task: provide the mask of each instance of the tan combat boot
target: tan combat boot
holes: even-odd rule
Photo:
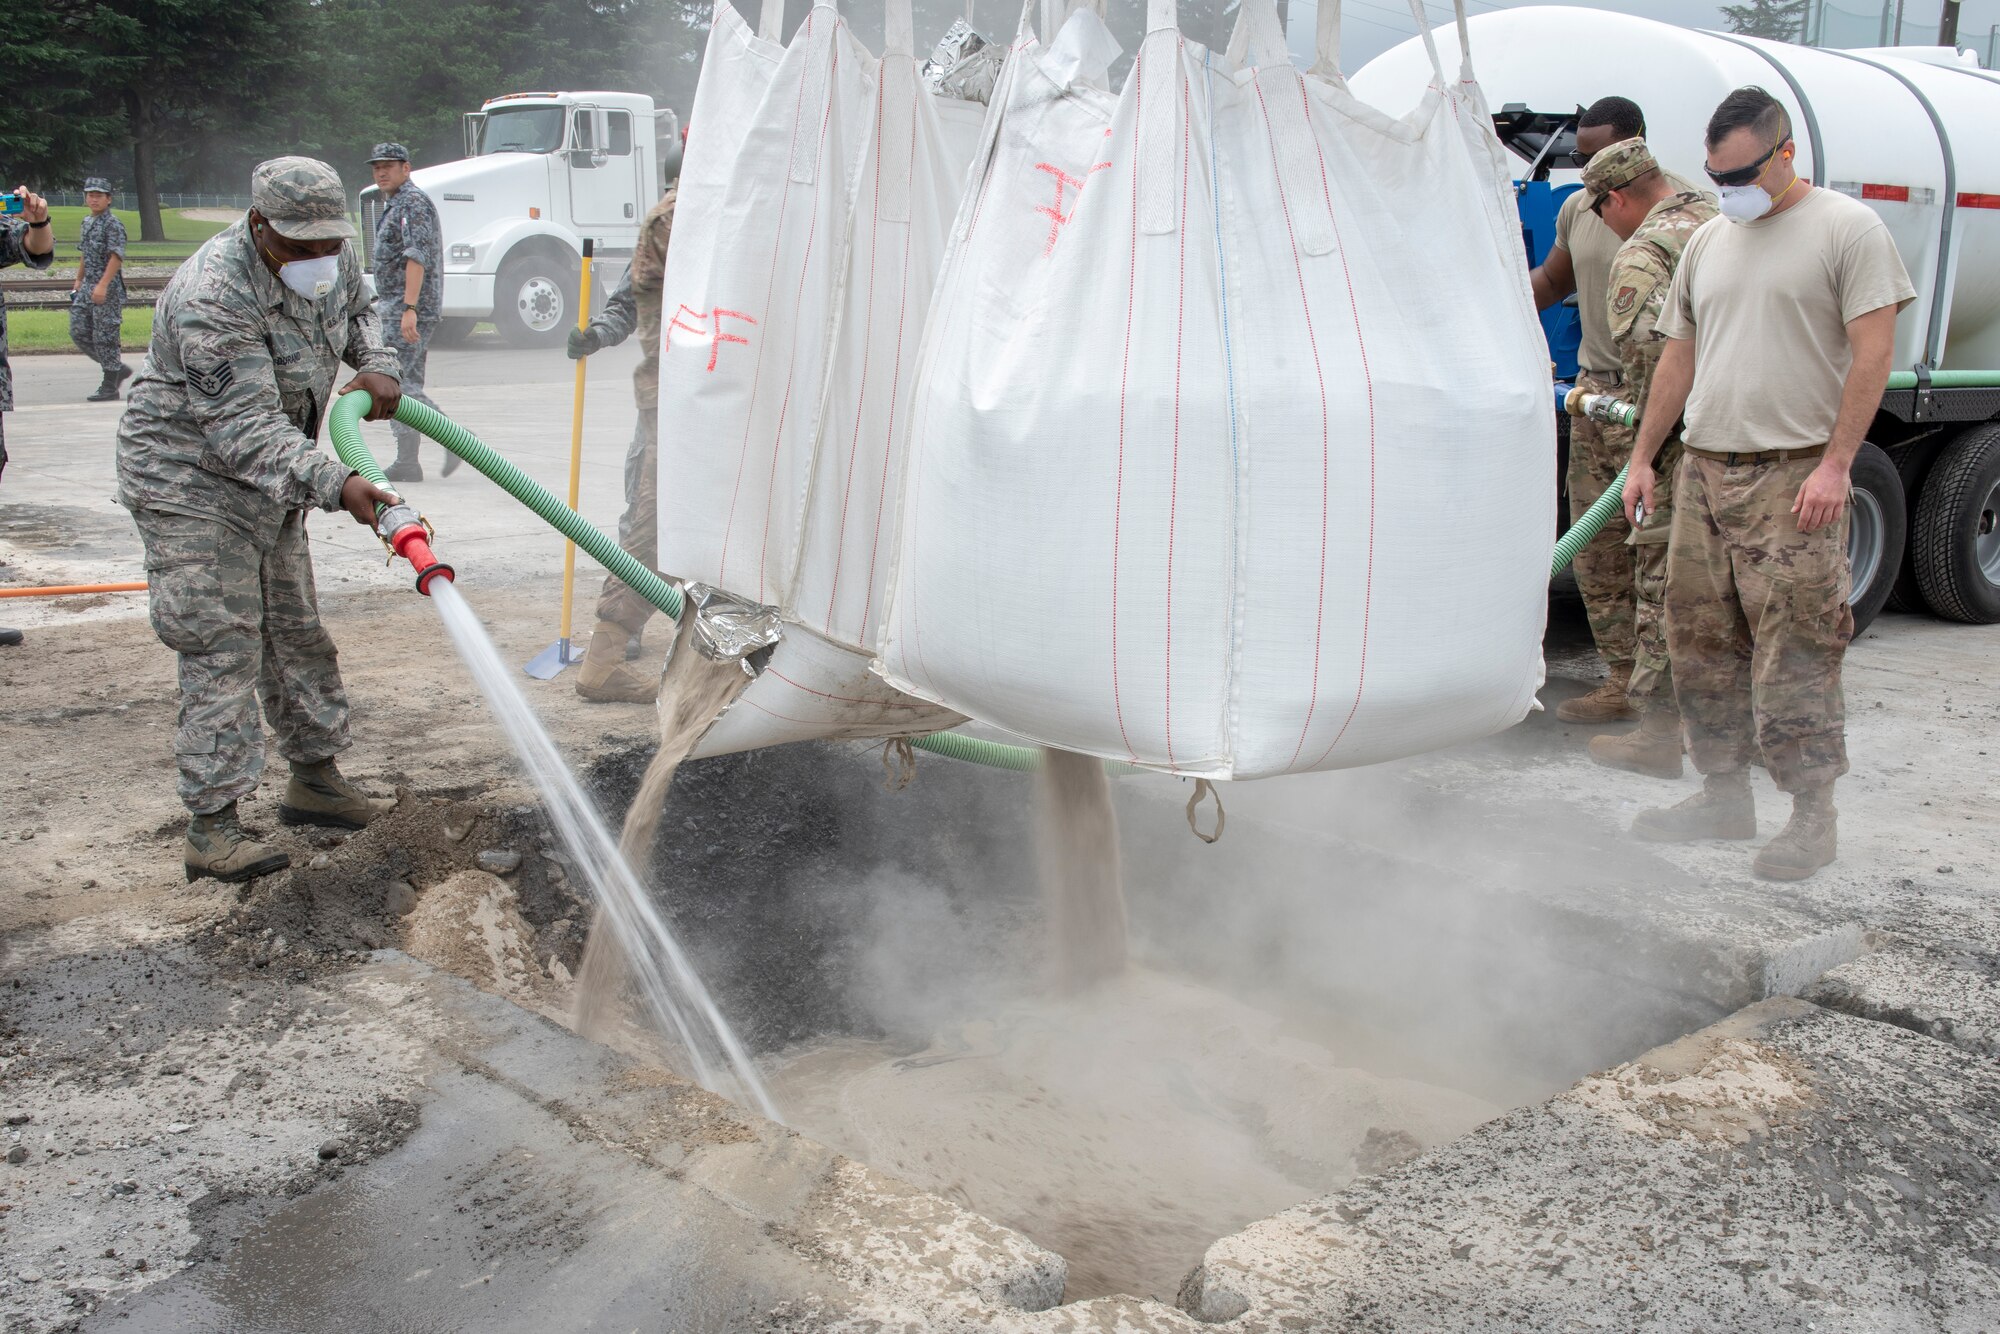
[[[188,882],[209,876],[232,884],[289,868],[290,860],[287,852],[249,838],[239,824],[236,803],[232,803],[211,814],[196,814],[191,817],[184,844],[184,863]]]
[[[1607,680],[1595,690],[1586,695],[1565,701],[1556,708],[1556,715],[1559,720],[1572,723],[1600,724],[1634,719],[1640,715],[1626,697],[1632,669],[1630,663],[1611,668]]]
[[[1705,776],[1702,791],[1672,807],[1643,811],[1634,820],[1631,833],[1645,841],[1678,842],[1711,839],[1750,839],[1756,835],[1755,809],[1747,773],[1739,771]]]
[[[371,798],[340,774],[332,757],[313,763],[293,762],[289,781],[279,808],[280,821],[289,825],[313,825],[352,830],[360,829],[396,806],[396,799]]]
[[[624,627],[612,622],[601,621],[596,624],[576,681],[576,692],[582,699],[598,702],[651,703],[657,698],[660,682],[659,675],[627,663],[623,658],[631,635]]]
[[[1759,850],[1753,862],[1754,872],[1764,878],[1785,881],[1802,880],[1837,859],[1837,812],[1832,801],[1832,783],[1794,793],[1793,811],[1788,823],[1776,838]]]
[[[1679,779],[1683,771],[1682,756],[1684,751],[1678,712],[1668,708],[1650,707],[1642,715],[1640,727],[1627,734],[1591,737],[1588,747],[1590,757],[1599,764],[1655,777]]]

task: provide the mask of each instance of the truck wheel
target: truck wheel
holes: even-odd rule
[[[1912,550],[1919,587],[1932,610],[1944,618],[1975,624],[2000,623],[2000,423],[1986,423],[1969,429],[1941,450],[1921,493]]]
[[[561,346],[576,315],[569,301],[576,290],[579,265],[542,254],[533,254],[509,259],[500,269],[496,282],[493,321],[502,338],[513,346],[528,348]]]
[[[1900,474],[1886,453],[1872,443],[1863,443],[1852,465],[1851,480],[1854,495],[1849,517],[1848,552],[1852,583],[1849,598],[1856,636],[1876,617],[1889,597],[1907,532],[1906,504]]]
[[[1916,517],[1922,489],[1940,449],[1937,440],[1924,440],[1899,448],[1893,457],[1902,482],[1906,502],[1907,532],[1913,535],[1916,529]],[[1885,606],[1891,610],[1914,613],[1928,613],[1929,609],[1917,581],[1913,543],[1908,543],[1899,560],[1899,566]]]

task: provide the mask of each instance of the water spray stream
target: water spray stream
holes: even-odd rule
[[[428,589],[446,630],[545,801],[550,817],[601,911],[624,943],[632,978],[661,1031],[677,1036],[696,1080],[711,1091],[748,1105],[773,1120],[779,1113],[748,1054],[720,1012],[651,897],[622,856],[600,813],[582,790],[517,685],[515,668],[503,661],[473,610],[451,582],[440,578]]]

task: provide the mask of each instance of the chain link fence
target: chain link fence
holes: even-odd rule
[[[158,196],[161,209],[210,208],[243,210],[250,206],[250,196],[243,194],[162,193]],[[45,196],[52,206],[83,206],[85,202],[84,192],[79,190],[48,191]],[[113,209],[136,211],[139,207],[137,194],[126,191],[115,191],[112,198]]]

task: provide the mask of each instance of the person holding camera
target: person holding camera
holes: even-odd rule
[[[85,198],[88,211],[78,232],[80,260],[71,296],[70,336],[77,347],[98,362],[103,371],[102,382],[86,401],[118,401],[121,383],[133,373],[120,356],[122,317],[126,296],[122,273],[127,235],[125,227],[112,210],[112,186],[106,178],[90,177],[85,181]]]
[[[52,263],[54,246],[47,201],[22,185],[4,197],[4,208],[0,208],[0,268],[21,264],[31,268],[46,269]],[[4,293],[0,293],[0,475],[4,474],[6,460],[4,414],[14,408],[11,369],[8,357],[7,315]],[[0,628],[0,645],[19,645],[23,636],[18,629]]]

